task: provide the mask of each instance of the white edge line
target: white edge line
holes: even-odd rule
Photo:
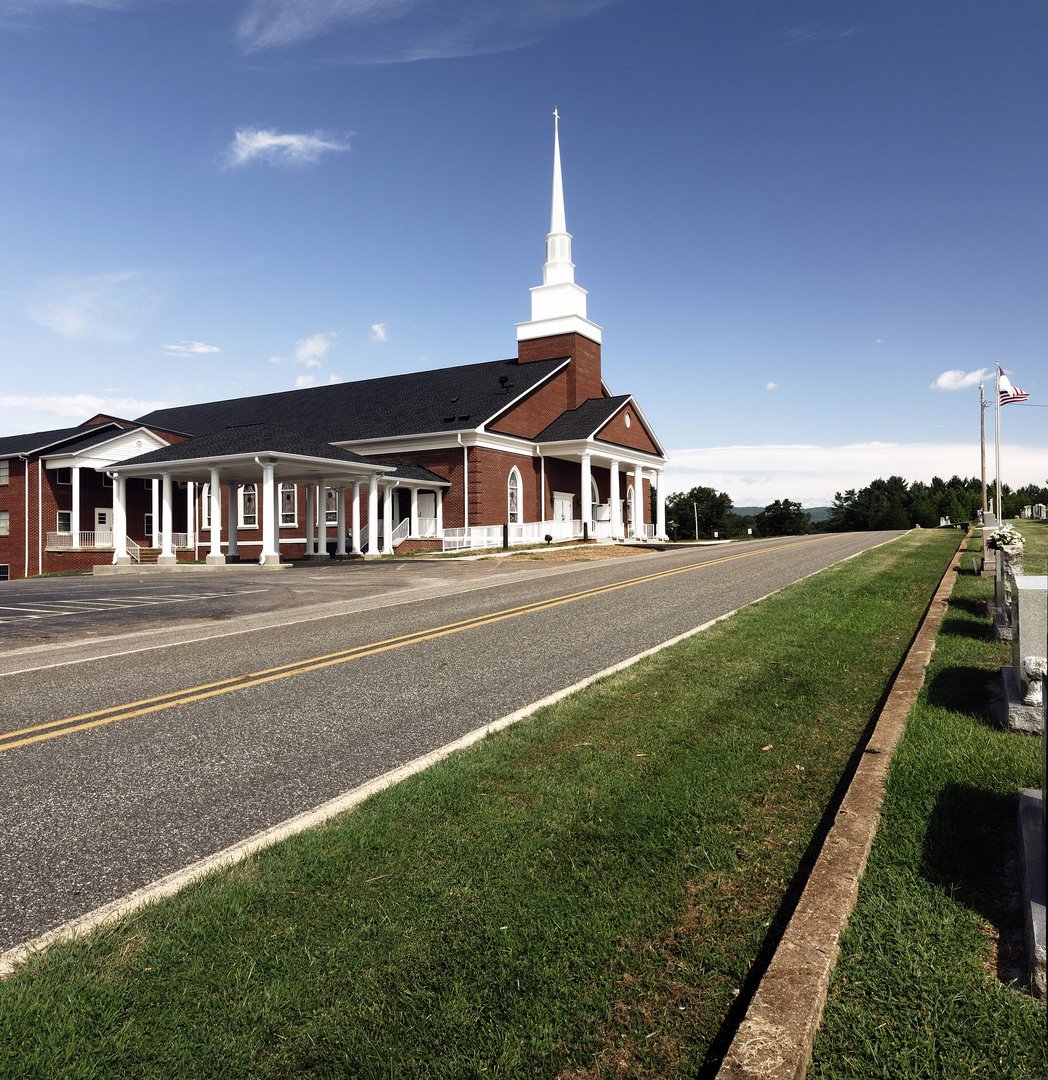
[[[651,656],[696,635],[787,588],[867,551],[893,542],[896,538],[891,539],[847,556],[687,631],[521,708],[353,789],[138,889],[0,954],[0,979],[7,977],[29,959],[55,943],[74,940],[98,928],[118,921],[153,903],[176,894],[194,882],[214,872],[237,864],[251,855],[354,809],[371,796],[421,772],[462,750],[603,679],[622,671]]]

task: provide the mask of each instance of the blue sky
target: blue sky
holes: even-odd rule
[[[1003,479],[1014,484],[1048,481],[1048,292],[1045,102],[1048,98],[1048,10],[1042,2],[690,0],[0,0],[0,317],[5,380],[0,395],[0,435],[68,425],[102,410],[133,417],[155,407],[516,355],[514,324],[530,317],[529,287],[539,283],[549,211],[553,107],[560,109],[567,216],[578,283],[589,290],[589,316],[604,328],[604,373],[613,393],[632,392],[671,454],[670,490],[708,483],[748,506],[786,497],[814,506],[877,476],[978,474],[978,375],[999,361],[1032,401],[1003,410]]]

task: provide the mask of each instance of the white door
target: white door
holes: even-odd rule
[[[553,515],[554,521],[571,521],[574,496],[569,493],[565,493],[555,492],[553,500]]]
[[[419,492],[417,499],[417,504],[419,535],[423,537],[432,537],[436,535],[436,494],[432,492]]]
[[[95,508],[94,514],[95,542],[97,546],[113,546],[113,511],[111,507],[106,508]]]

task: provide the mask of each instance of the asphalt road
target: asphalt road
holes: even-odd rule
[[[265,574],[255,572],[160,577],[54,579],[3,586],[0,608],[0,950],[8,948],[354,787],[519,708],[899,533],[872,533],[799,538],[716,547],[672,549],[586,563],[542,562],[522,556],[502,560],[343,564]]]

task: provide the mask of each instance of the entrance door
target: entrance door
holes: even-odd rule
[[[572,515],[574,496],[569,493],[554,492],[553,501],[553,520],[559,522],[572,521]]]
[[[95,508],[94,515],[95,542],[96,546],[113,546],[113,511],[111,507],[106,508]]]
[[[419,535],[423,537],[432,537],[436,535],[436,494],[432,492],[419,492],[417,499],[418,521]]]

